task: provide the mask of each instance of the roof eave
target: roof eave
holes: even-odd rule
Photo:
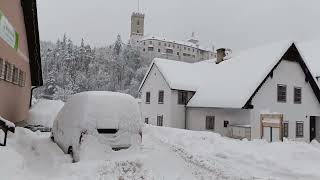
[[[23,9],[24,19],[27,37],[28,48],[29,54],[29,60],[31,76],[31,85],[34,86],[42,86],[43,84],[42,70],[41,63],[40,46],[40,42],[38,24],[37,9],[37,5],[36,0],[22,0],[21,5]]]

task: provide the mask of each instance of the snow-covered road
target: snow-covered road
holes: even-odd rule
[[[320,144],[316,142],[310,144],[298,142],[268,143],[261,141],[242,141],[225,138],[213,133],[188,131],[184,130],[146,126],[143,131],[143,143],[141,147],[116,152],[102,153],[92,141],[84,153],[85,158],[78,163],[71,163],[71,158],[63,153],[56,144],[51,141],[47,133],[35,133],[23,128],[17,128],[15,134],[9,134],[8,147],[0,147],[0,179],[61,179],[82,180],[86,179],[100,180],[104,179],[111,180],[127,179],[162,180],[194,180],[229,179],[233,180],[244,179],[255,179],[316,180],[320,179],[319,169],[320,165]]]

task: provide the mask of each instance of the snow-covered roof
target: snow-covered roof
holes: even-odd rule
[[[153,40],[164,41],[169,43],[173,43],[181,45],[187,46],[201,50],[205,51],[209,51],[211,52],[213,51],[209,48],[207,48],[203,46],[195,44],[191,42],[186,41],[172,40],[162,37],[153,35],[149,35],[144,37],[139,41]]]
[[[319,53],[320,47],[320,40],[313,40],[313,41],[298,43],[296,44],[299,51],[301,55],[305,61],[309,68],[312,74],[313,74],[317,77],[319,77],[320,75],[320,51]]]
[[[215,63],[216,59],[208,60],[195,63],[189,63],[155,58],[150,68],[154,65],[156,65],[169,85],[171,89],[175,89],[191,91],[196,91],[195,95],[190,100],[187,106],[190,107],[213,107],[236,108],[242,108],[268,74],[277,63],[292,44],[294,42],[287,41],[283,41],[274,43],[246,50],[233,54],[231,58],[218,64]]]

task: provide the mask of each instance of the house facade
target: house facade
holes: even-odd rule
[[[272,141],[282,140],[283,137],[300,141],[320,140],[320,93],[315,76],[311,72],[295,45],[289,42],[282,42],[261,47],[250,49],[240,53],[216,65],[216,60],[211,60],[195,63],[174,63],[161,59],[155,59],[140,87],[142,102],[141,106],[143,118],[150,124],[202,131],[213,131],[229,137],[254,139],[263,138]],[[266,114],[277,114],[281,119],[278,126],[272,126],[273,120],[269,121],[270,127],[264,127],[265,123],[261,118]],[[159,103],[159,93],[161,96],[160,100],[164,99],[163,103]],[[164,95],[163,99],[160,90]],[[150,103],[147,96],[150,96]]]
[[[189,62],[195,62],[203,60],[213,59],[215,56],[214,50],[204,47],[199,44],[199,40],[196,38],[193,32],[191,37],[185,41],[170,40],[166,38],[153,35],[145,36],[144,31],[145,33],[145,28],[144,24],[145,18],[145,14],[141,13],[134,12],[131,17],[131,23],[130,42],[135,44],[139,44],[140,50],[143,55],[151,59],[158,58],[164,58],[168,59]]]
[[[42,76],[40,54],[40,48],[38,28],[36,1],[34,0],[1,0],[0,3],[0,96],[1,100],[0,105],[0,116],[15,123],[26,119],[29,108],[32,88],[42,85]]]

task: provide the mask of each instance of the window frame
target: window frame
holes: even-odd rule
[[[286,103],[287,101],[287,85],[281,84],[277,84],[277,102],[280,103]],[[285,95],[280,94],[280,89],[278,89],[282,87],[286,88],[285,89]],[[282,97],[280,96],[284,96],[284,100],[280,98]]]
[[[296,121],[296,138],[303,138],[304,136],[304,122],[302,121]],[[300,129],[301,127],[299,129],[298,125],[302,125],[302,129]],[[300,131],[301,130],[303,131]]]
[[[158,115],[157,118],[157,126],[163,126],[163,115]]]
[[[188,92],[186,91],[179,90],[178,93],[178,104],[181,105],[186,105],[188,101]]]
[[[154,47],[148,47],[148,51],[151,52],[155,51],[154,50]]]
[[[294,102],[294,104],[302,104],[302,87],[294,87],[293,97],[294,96],[293,98]],[[300,90],[300,97],[297,98],[296,95],[297,97],[296,91],[299,90]]]
[[[150,104],[151,102],[151,92],[149,91],[146,92],[146,97],[145,102],[146,104]]]
[[[158,104],[164,104],[164,90],[159,90],[158,95]],[[162,100],[161,98],[160,94],[161,96],[162,94]]]
[[[283,137],[288,138],[289,136],[289,122],[288,121],[284,121],[283,123],[282,132]]]
[[[207,116],[206,115],[205,128],[207,130],[209,130],[214,131],[215,129],[215,116],[211,115]]]

